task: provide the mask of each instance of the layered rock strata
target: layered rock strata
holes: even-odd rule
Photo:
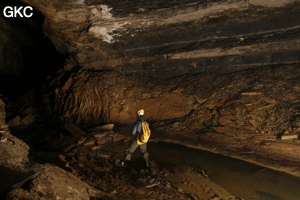
[[[145,109],[147,119],[159,129],[166,127],[170,130],[199,131],[211,130],[221,133],[235,134],[250,133],[257,133],[281,135],[285,133],[297,133],[300,123],[299,113],[300,105],[300,92],[299,83],[300,71],[298,66],[282,66],[280,67],[267,67],[259,69],[251,69],[224,75],[199,74],[169,79],[163,81],[159,79],[148,78],[138,75],[125,75],[115,72],[93,72],[80,69],[77,71],[61,73],[51,84],[52,90],[45,98],[48,102],[49,108],[55,115],[63,121],[72,122],[86,126],[112,122],[118,124],[125,124],[135,122],[136,111],[141,108]],[[55,103],[51,105],[51,98]]]
[[[300,42],[299,38],[299,15],[300,5],[298,0],[276,0],[264,2],[253,0],[228,1],[224,0],[204,1],[187,0],[181,1],[120,1],[92,0],[73,0],[65,2],[59,1],[21,0],[25,3],[32,6],[45,17],[42,28],[47,37],[51,40],[59,52],[68,55],[74,61],[73,65],[95,70],[116,69],[124,73],[142,73],[146,75],[165,78],[194,73],[205,72],[221,74],[244,69],[269,65],[299,63]]]

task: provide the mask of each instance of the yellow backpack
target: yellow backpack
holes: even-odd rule
[[[148,125],[145,121],[142,121],[142,133],[139,137],[137,141],[137,144],[141,145],[148,142],[149,139],[151,134],[151,131]]]

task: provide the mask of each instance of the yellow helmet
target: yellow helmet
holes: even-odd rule
[[[144,114],[144,110],[142,109],[138,111],[137,114],[139,116],[143,116]]]

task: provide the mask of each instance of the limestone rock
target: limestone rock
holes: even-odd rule
[[[88,132],[94,132],[104,130],[112,130],[114,128],[114,124],[104,124],[106,125],[95,126],[97,127],[92,127],[87,129]]]
[[[107,137],[110,133],[111,132],[113,132],[111,131],[109,132],[99,133],[97,133],[97,132],[93,134],[93,137],[96,139],[101,139]]]
[[[67,82],[72,82],[73,87],[58,87],[64,82],[53,82],[55,89],[56,103],[54,113],[59,114],[62,121],[69,121],[87,126],[91,126],[100,122],[107,123],[113,122],[123,124],[136,122],[136,110],[144,108],[146,120],[155,122],[155,128],[166,130],[185,130],[197,132],[209,129],[222,133],[234,134],[252,133],[257,132],[272,135],[280,135],[287,131],[293,133],[297,131],[300,126],[299,109],[299,100],[300,92],[297,81],[300,76],[300,72],[297,66],[280,66],[278,67],[267,67],[259,69],[251,69],[227,75],[201,74],[174,78],[163,81],[135,75],[126,76],[115,72],[92,72],[81,70],[73,73],[69,79],[63,79]],[[200,102],[199,99],[206,99]]]
[[[102,145],[109,142],[112,142],[112,138],[108,136],[107,136],[105,137],[104,137],[97,139],[96,140],[97,145],[101,146]]]
[[[34,115],[36,111],[35,108],[31,107],[27,108],[26,109],[22,111],[22,114],[25,116],[29,114],[30,114]]]
[[[112,138],[111,141],[113,142],[117,142],[122,140],[126,138],[123,134],[113,132],[110,136]]]
[[[73,66],[81,66],[86,69],[95,70],[114,69],[126,74],[139,73],[150,76],[165,78],[174,77],[186,74],[206,72],[220,74],[243,70],[249,68],[290,63],[299,63],[299,52],[300,48],[299,35],[299,12],[300,8],[297,0],[275,0],[262,2],[257,0],[245,1],[211,1],[207,0],[201,1],[194,0],[172,1],[103,1],[87,0],[83,1],[75,0],[64,1],[56,0],[51,1],[23,0],[21,1],[33,7],[44,16],[43,31],[55,46],[58,51],[66,55],[72,55]],[[270,13],[277,13],[271,16]]]
[[[22,120],[21,118],[20,125],[28,125],[34,122],[35,120],[35,116],[34,118],[33,114],[29,113],[31,114],[27,114]]]
[[[285,135],[287,136],[282,136],[281,138],[282,140],[286,140],[299,139],[299,136],[297,135]]]
[[[95,139],[93,138],[89,138],[82,144],[85,146],[91,146],[96,144]]]
[[[91,145],[95,145],[95,142],[97,145],[101,145],[110,142],[117,142],[126,138],[124,135],[117,133],[116,133],[113,131],[109,131],[107,132],[101,132],[103,133],[96,132],[88,134],[89,139],[85,141],[84,144],[86,146]]]
[[[67,123],[63,125],[63,128],[66,130],[76,139],[80,138],[86,134],[86,133],[82,130],[76,125],[72,123]]]
[[[142,108],[145,109],[145,117],[157,120],[162,120],[182,117],[188,114],[193,106],[194,100],[192,96],[186,95],[182,86],[178,88],[177,84],[180,83],[180,79],[166,83],[155,80],[147,79],[143,77],[133,75],[127,76],[114,72],[90,72],[84,70],[74,71],[73,75],[63,82],[56,80],[53,84],[57,104],[54,107],[54,112],[59,114],[60,120],[75,123],[84,126],[94,126],[100,123],[133,123],[136,119],[136,111]],[[65,84],[72,85],[72,87],[66,87]],[[60,88],[59,85],[65,85]],[[178,106],[181,104],[186,106]],[[64,101],[64,103],[58,103]]]
[[[100,128],[104,130],[112,130],[114,128],[114,124],[105,124],[107,125],[103,125],[98,128]]]
[[[21,117],[19,116],[17,116],[15,117],[8,122],[7,123],[9,126],[14,127],[19,126],[20,125]]]

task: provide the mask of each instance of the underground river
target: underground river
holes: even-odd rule
[[[185,165],[205,171],[209,179],[222,187],[230,193],[241,198],[249,200],[296,200],[300,199],[300,192],[299,188],[300,184],[300,178],[281,172],[275,171],[267,168],[252,164],[247,162],[201,150],[193,149],[179,145],[159,142],[160,143],[148,143],[148,150],[152,159],[161,167],[169,169],[177,165]]]

